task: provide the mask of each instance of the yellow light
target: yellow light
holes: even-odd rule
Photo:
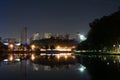
[[[10,49],[13,49],[14,45],[12,44],[9,45]]]
[[[31,45],[31,49],[34,50],[36,46],[35,45]]]
[[[12,54],[9,58],[10,61],[13,61],[13,57]]]
[[[60,46],[55,47],[58,49],[60,49]]]
[[[75,46],[72,46],[72,48],[75,48]]]
[[[74,59],[77,57],[73,56],[71,57]]]
[[[31,56],[31,60],[35,60],[35,55],[33,53]]]
[[[68,57],[67,55],[64,56],[66,60]]]
[[[58,61],[60,59],[60,55],[58,53],[57,57]]]

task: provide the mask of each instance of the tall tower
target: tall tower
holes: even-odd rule
[[[23,44],[27,44],[27,33],[28,35],[27,27],[24,27],[21,32],[21,43]]]

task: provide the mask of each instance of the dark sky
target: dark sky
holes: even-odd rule
[[[86,34],[89,30],[89,23],[93,21],[94,19],[99,18],[103,16],[108,15],[118,10],[118,8],[120,5],[120,0],[0,0],[0,36],[4,38],[7,37],[11,37],[15,36],[19,37],[21,29],[26,26],[27,28],[28,26],[29,36],[33,34],[34,32],[38,32],[42,35],[44,32],[63,33],[67,33],[74,34],[77,32],[81,32],[79,33]]]

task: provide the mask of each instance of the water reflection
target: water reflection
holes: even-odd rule
[[[88,71],[89,71],[90,76],[91,74],[92,80],[120,80],[120,75],[119,77],[120,71],[120,61],[119,63],[120,59],[120,56],[118,55],[77,55],[76,57],[78,60],[78,62],[86,66]]]
[[[8,54],[1,54],[0,57],[0,70],[1,80],[6,80],[10,79],[15,80],[17,79],[13,77],[10,76],[16,76],[20,77],[16,80],[36,80],[36,79],[49,80],[50,78],[53,80],[91,80],[120,80],[120,78],[118,74],[120,73],[120,56],[118,55],[75,55],[71,53],[52,54],[40,53],[42,54],[31,53],[27,54],[27,53],[12,53]],[[4,76],[9,76],[8,78]],[[7,75],[4,75],[5,74]],[[56,76],[58,77],[55,77]]]
[[[34,70],[38,70],[39,68],[39,66],[37,65],[38,66],[34,66],[37,64],[42,65],[44,65],[44,70],[46,71],[50,71],[52,67],[53,68],[54,68],[58,70],[59,69],[64,67],[68,69],[69,69],[71,65],[75,65],[76,62],[77,64],[77,58],[76,60],[75,55],[73,55],[70,53],[64,54],[66,53],[62,54],[42,54],[38,55],[32,54],[30,59],[33,64],[34,68]]]

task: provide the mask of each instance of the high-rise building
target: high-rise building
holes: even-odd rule
[[[32,39],[33,40],[40,40],[40,34],[37,32],[33,34]]]
[[[27,44],[27,33],[28,35],[27,27],[24,27],[21,32],[21,43],[23,44]]]
[[[47,39],[52,37],[52,33],[44,33],[44,38],[46,38]]]

